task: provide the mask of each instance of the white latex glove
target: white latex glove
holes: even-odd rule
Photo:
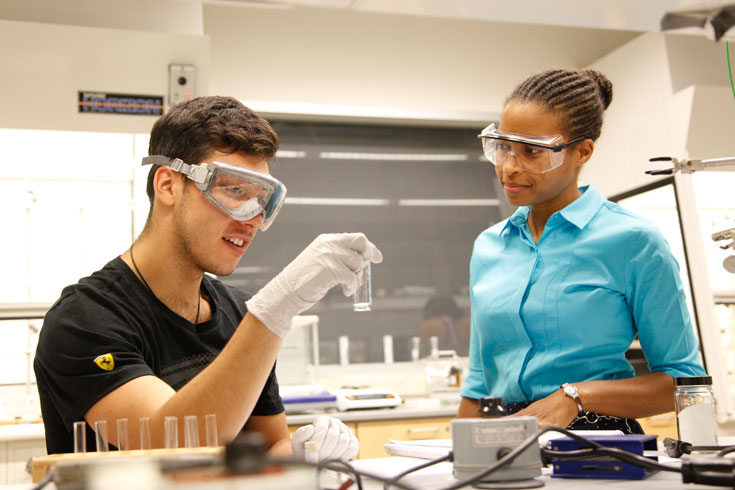
[[[345,461],[352,460],[359,452],[359,443],[352,430],[343,423],[339,419],[323,415],[316,418],[313,423],[299,428],[292,436],[292,447],[295,458],[305,459],[305,442],[314,440],[317,444],[318,462],[327,460],[338,459]]]
[[[247,302],[248,312],[254,315],[272,331],[281,337],[285,337],[291,327],[292,317],[304,311],[321,299],[334,286],[341,284],[345,295],[349,296],[355,291],[357,284],[357,275],[369,262],[382,263],[382,253],[361,233],[345,233],[341,234],[321,234],[274,278]]]

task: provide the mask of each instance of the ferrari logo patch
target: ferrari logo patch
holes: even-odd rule
[[[94,360],[95,364],[102,369],[106,371],[110,371],[114,369],[114,359],[111,353],[107,353],[99,356]]]

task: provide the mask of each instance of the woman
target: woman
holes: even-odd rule
[[[634,419],[674,410],[674,377],[704,375],[684,296],[678,266],[665,241],[654,225],[602,197],[592,186],[578,187],[578,176],[583,165],[590,159],[601,130],[603,113],[612,100],[612,84],[602,73],[592,70],[550,70],[534,75],[519,85],[507,99],[498,127],[490,126],[480,135],[486,157],[493,163],[507,201],[520,207],[510,218],[484,231],[476,240],[470,266],[471,305],[470,368],[462,390],[459,417],[476,416],[480,397],[487,396],[503,397],[506,412],[538,417],[540,427],[551,425],[579,429],[618,429],[630,434],[644,432]],[[637,334],[652,373],[637,377],[624,355]]]

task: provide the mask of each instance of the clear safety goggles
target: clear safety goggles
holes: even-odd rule
[[[153,164],[170,166],[174,170],[187,176],[210,201],[235,220],[247,221],[262,213],[263,217],[262,230],[266,230],[271,224],[285,201],[286,187],[278,180],[267,174],[257,172],[219,162],[205,163],[190,165],[177,158],[175,159],[159,155],[155,155],[142,158],[142,165],[149,165]]]
[[[495,124],[490,124],[477,136],[482,140],[483,152],[487,159],[496,166],[503,167],[512,154],[518,165],[526,171],[533,173],[547,173],[563,164],[565,157],[565,149],[585,139],[584,137],[579,137],[565,144],[561,135],[542,136],[530,136],[500,131],[496,128]]]

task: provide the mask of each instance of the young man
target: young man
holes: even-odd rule
[[[358,443],[349,429],[337,419],[323,417],[296,432],[292,445],[273,367],[283,338],[289,330],[292,318],[321,299],[331,287],[340,284],[347,295],[355,289],[357,272],[369,262],[381,262],[381,252],[362,234],[321,235],[255,296],[227,286],[205,274],[230,275],[260,228],[270,225],[285,197],[285,187],[267,173],[280,141],[266,121],[231,97],[201,97],[175,106],[154,124],[145,164],[153,164],[146,187],[152,205],[145,228],[129,250],[92,275],[65,289],[45,318],[34,362],[49,453],[73,451],[73,422],[87,421],[87,447],[93,447],[95,421],[107,420],[111,444],[117,446],[116,419],[128,418],[130,447],[138,447],[139,418],[149,417],[153,447],[163,447],[163,417],[178,416],[181,428],[184,416],[197,415],[202,426],[206,414],[216,414],[220,441],[229,442],[243,429],[263,433],[273,454],[302,456],[305,440],[317,440],[320,458],[352,458],[357,454]]]

